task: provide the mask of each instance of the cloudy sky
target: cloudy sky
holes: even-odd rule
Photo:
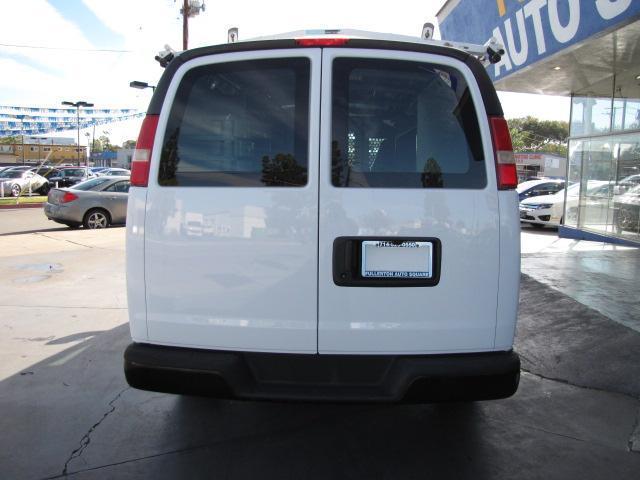
[[[0,2],[0,17],[3,21],[0,31],[0,105],[57,108],[62,101],[84,100],[94,103],[96,108],[133,108],[145,111],[151,95],[151,90],[137,90],[129,87],[129,81],[138,80],[155,84],[162,72],[154,57],[166,43],[179,51],[182,46],[182,25],[179,11],[182,1],[166,0],[22,0]],[[436,23],[435,14],[444,0],[381,2],[357,0],[324,0],[320,2],[265,1],[247,0],[209,2],[205,0],[207,11],[190,20],[190,47],[225,43],[229,27],[238,27],[241,39],[300,29],[323,28],[351,28],[418,36],[425,21]],[[534,95],[500,94],[507,117],[516,117],[530,114],[541,118],[569,120],[569,100]],[[96,136],[107,130],[113,143],[137,138],[140,121],[135,120],[96,127]],[[72,137],[75,132],[71,131],[61,135]]]

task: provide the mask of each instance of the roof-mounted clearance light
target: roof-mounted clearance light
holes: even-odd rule
[[[298,38],[294,41],[296,41],[297,45],[305,47],[323,47],[342,46],[348,43],[349,39],[342,37],[328,37],[326,38]]]

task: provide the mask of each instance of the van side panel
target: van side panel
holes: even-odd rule
[[[512,348],[515,332],[518,308],[520,277],[520,231],[518,201],[518,193],[514,190],[499,192],[498,197],[500,212],[500,269],[498,295],[498,307],[496,321],[495,350],[508,350]]]
[[[145,236],[145,217],[147,188],[133,187],[129,189],[128,197],[126,231],[126,262],[127,294],[129,317],[129,322],[132,339],[137,342],[146,341],[148,337],[147,328],[145,290],[144,246]]]

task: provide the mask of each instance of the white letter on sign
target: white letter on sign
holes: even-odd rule
[[[522,9],[521,9],[516,12],[516,18],[519,36],[520,51],[516,50],[513,32],[510,18],[505,21],[505,27],[509,54],[514,64],[518,66],[523,64],[526,62],[528,54],[528,42]]]
[[[540,11],[546,4],[546,0],[532,0],[523,7],[524,11],[525,17],[532,17],[536,39],[538,54],[543,55],[546,51],[546,47],[545,43]]]
[[[613,18],[624,12],[631,4],[633,0],[596,0],[596,5],[598,12],[603,19],[608,20]]]
[[[580,4],[579,0],[567,0],[569,7],[569,20],[566,26],[561,25],[558,13],[558,0],[548,0],[548,12],[551,29],[554,36],[560,43],[565,43],[571,40],[575,35],[579,26],[580,20]]]

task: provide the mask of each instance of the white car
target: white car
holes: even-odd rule
[[[564,189],[553,195],[545,195],[526,198],[520,202],[520,219],[521,223],[528,224],[536,228],[542,228],[546,226],[557,227],[564,222],[564,213],[565,191]],[[589,180],[587,188],[586,199],[590,204],[610,197],[613,193],[613,183],[606,181]],[[580,189],[581,185],[577,183],[570,186],[566,189],[567,214],[570,219],[575,220],[578,210]],[[590,209],[588,213],[592,213],[596,209]]]
[[[537,179],[535,180],[531,180],[520,183],[516,188],[518,195],[520,201],[530,197],[549,195],[552,195],[564,189],[565,185],[565,181],[561,179]]]
[[[0,196],[11,196],[16,197],[30,193],[35,194],[44,186],[48,185],[48,179],[31,171],[20,169],[8,169],[0,172]]]
[[[213,46],[179,53],[169,62],[150,103],[133,158],[127,218],[127,282],[131,343],[124,353],[125,376],[132,387],[148,390],[238,398],[325,401],[415,401],[507,398],[517,390],[520,360],[513,348],[520,279],[520,242],[516,170],[508,128],[496,92],[481,62],[467,51],[440,42],[348,31],[332,30],[286,34],[276,38]]]

